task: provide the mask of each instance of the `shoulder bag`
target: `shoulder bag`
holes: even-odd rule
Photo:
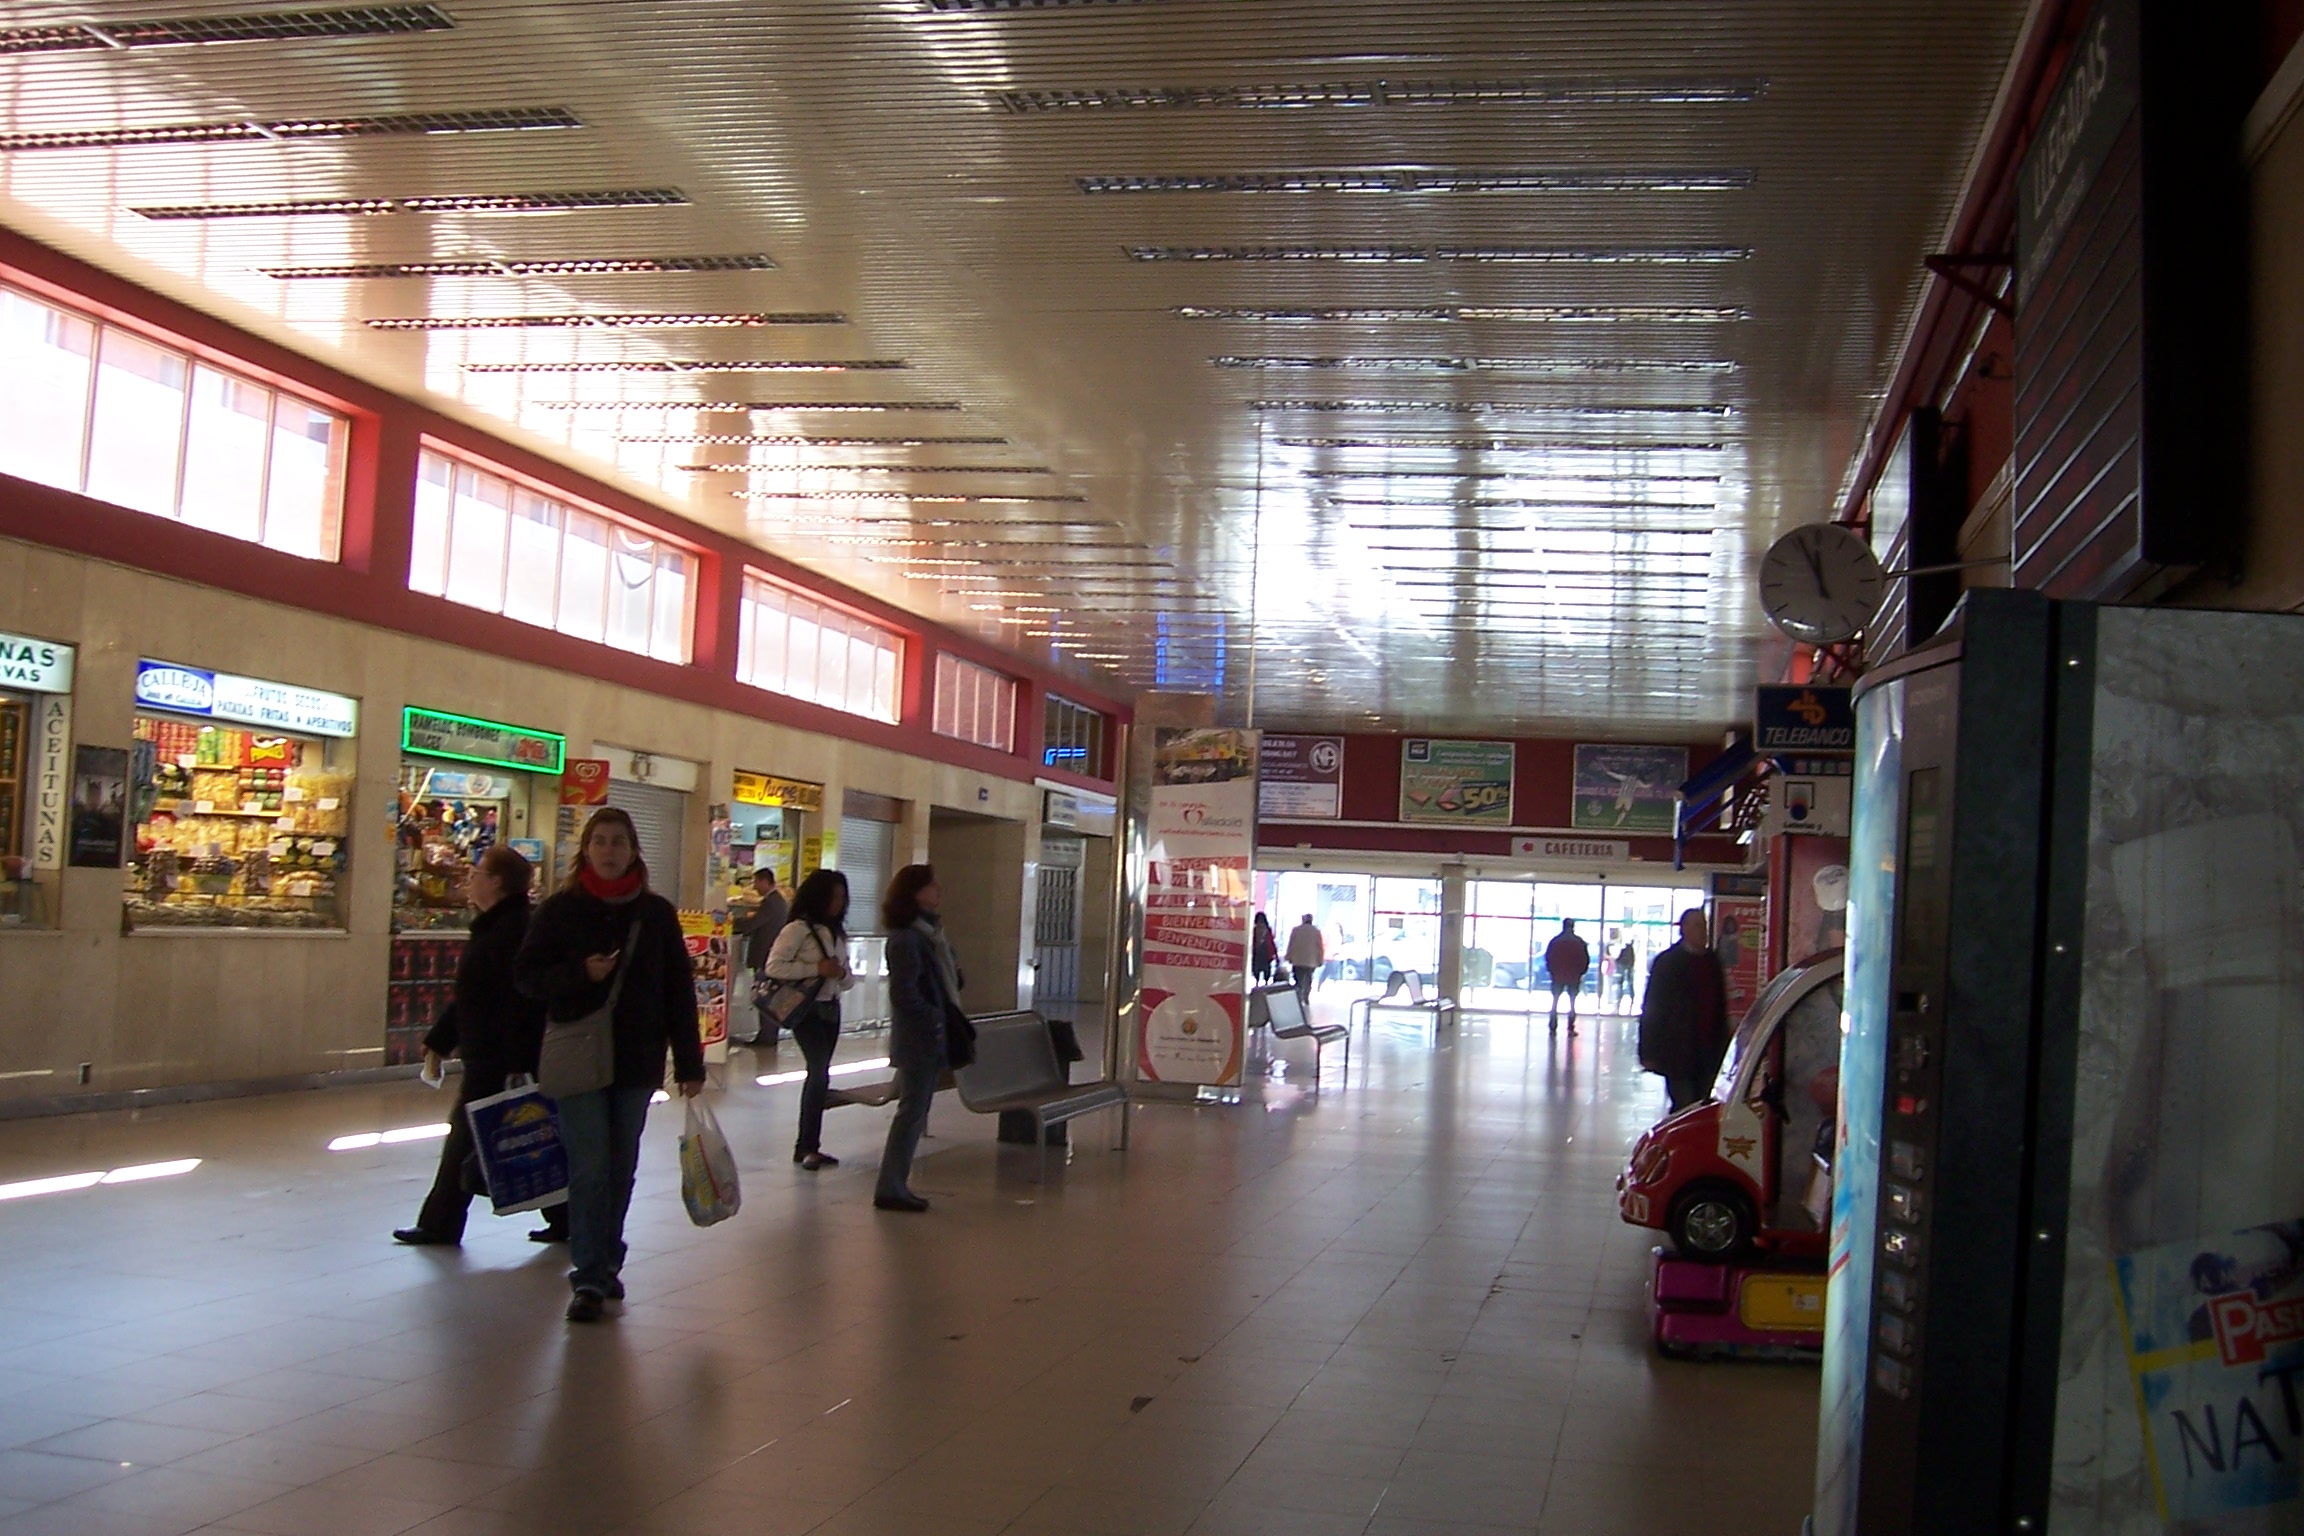
[[[600,1007],[575,1020],[547,1023],[540,1051],[537,1081],[546,1095],[555,1100],[608,1088],[615,1078],[614,1019],[621,988],[642,931],[642,920],[634,919],[606,998]]]
[[[771,980],[755,997],[756,1008],[767,1019],[780,1026],[789,1026],[792,1020],[802,1009],[816,1001],[825,978],[820,975],[803,981]],[[818,948],[820,959],[831,959],[823,940],[811,924],[807,932]]]

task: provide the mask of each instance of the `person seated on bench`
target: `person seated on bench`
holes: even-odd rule
[[[941,892],[931,865],[917,864],[901,868],[892,879],[882,905],[888,973],[891,1061],[898,1076],[898,1110],[890,1125],[873,1204],[882,1211],[925,1212],[930,1204],[909,1188],[911,1166],[939,1079],[948,1064],[956,1070],[973,1060],[973,1029],[959,1005],[964,978],[940,922]]]

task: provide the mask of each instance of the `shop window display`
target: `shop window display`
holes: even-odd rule
[[[204,927],[339,930],[344,927],[343,891],[353,766],[348,742],[151,714],[136,716],[131,768],[135,838],[125,902],[130,928]]]
[[[488,850],[508,837],[508,799],[514,788],[507,775],[457,770],[409,761],[402,766],[396,829],[396,874],[393,921],[396,932],[465,930],[471,915],[465,895],[469,871]]]

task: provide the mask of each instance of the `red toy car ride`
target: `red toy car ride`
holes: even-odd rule
[[[1768,983],[1739,1026],[1708,1101],[1686,1107],[1641,1135],[1617,1184],[1621,1218],[1632,1225],[1664,1229],[1682,1257],[1723,1263],[1759,1251],[1790,1260],[1821,1259],[1828,1245],[1830,1140],[1835,1122],[1841,1032],[1842,952],[1832,950],[1791,967]]]

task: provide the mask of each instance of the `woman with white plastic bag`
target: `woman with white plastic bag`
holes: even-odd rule
[[[774,941],[761,970],[770,984],[763,1001],[763,1028],[788,1028],[805,1058],[807,1073],[802,1090],[794,1161],[810,1172],[837,1165],[838,1159],[820,1150],[821,1126],[829,1090],[829,1073],[841,1026],[840,994],[854,986],[846,958],[845,915],[851,898],[845,874],[821,868],[803,880],[791,904],[791,919]]]
[[[683,1201],[694,1224],[703,1228],[735,1216],[740,1208],[740,1183],[733,1153],[708,1102],[692,1096],[686,1102],[684,1130],[679,1143]]]

